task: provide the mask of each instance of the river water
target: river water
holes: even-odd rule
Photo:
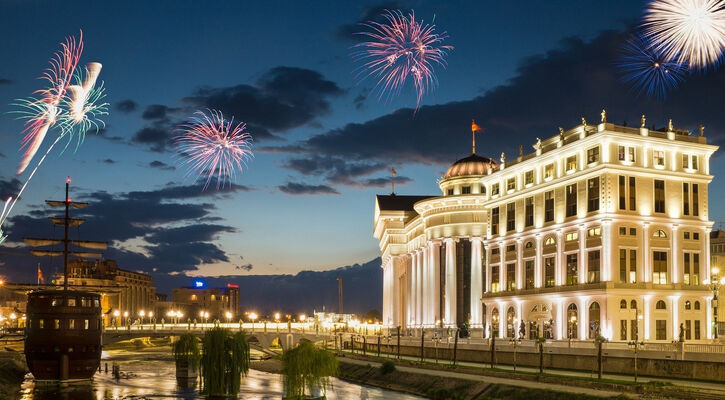
[[[174,399],[204,399],[196,389],[186,390],[178,387],[175,378],[175,366],[170,357],[170,350],[166,348],[162,350],[152,349],[140,351],[111,351],[103,353],[102,368],[107,362],[109,372],[97,372],[92,383],[74,385],[67,388],[36,387],[33,381],[28,378],[23,384],[20,396],[21,400],[115,400]],[[396,400],[415,400],[421,397],[350,383],[332,378],[333,389],[327,393],[328,400],[371,400],[375,399]],[[242,386],[238,399],[251,400],[282,399],[282,380],[280,375],[258,371],[251,369],[247,377],[242,380]],[[112,363],[119,365],[123,375],[129,377],[116,380],[111,375]]]

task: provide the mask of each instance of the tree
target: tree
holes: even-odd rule
[[[206,331],[202,341],[203,349],[201,360],[202,382],[202,393],[211,396],[220,396],[235,395],[239,392],[242,376],[246,376],[249,370],[250,362],[250,347],[245,333],[241,331],[234,333],[228,329],[216,327]]]
[[[200,347],[196,336],[190,333],[185,333],[178,338],[180,339],[173,344],[172,351],[176,366],[176,377],[180,384],[184,386],[194,386],[197,378],[199,364],[201,357]]]
[[[316,389],[326,391],[331,385],[329,379],[330,376],[335,376],[338,371],[338,362],[336,357],[330,352],[325,349],[318,349],[311,341],[303,340],[296,348],[286,351],[282,357],[282,373],[284,380],[286,390],[285,399],[304,399],[306,394],[313,395]]]

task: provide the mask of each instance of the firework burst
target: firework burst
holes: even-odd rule
[[[620,58],[616,64],[620,72],[622,80],[631,86],[638,95],[645,95],[659,99],[664,99],[668,91],[674,89],[684,81],[687,69],[683,64],[675,61],[669,61],[641,35],[635,34],[622,45]]]
[[[435,33],[435,25],[428,25],[421,20],[417,20],[413,10],[407,16],[401,11],[387,11],[382,14],[386,22],[381,23],[370,21],[360,24],[368,30],[357,33],[367,40],[354,46],[356,50],[352,56],[361,63],[357,76],[361,79],[372,78],[377,80],[376,85],[379,92],[379,98],[397,96],[406,82],[411,81],[417,95],[416,109],[424,95],[436,84],[435,66],[446,66],[445,58],[453,46],[441,44],[448,38],[446,33]]]
[[[206,182],[202,190],[206,190],[213,177],[217,178],[217,189],[230,185],[237,172],[241,172],[246,163],[253,155],[251,148],[252,136],[245,131],[247,125],[242,122],[234,124],[234,119],[226,120],[220,110],[206,110],[208,112],[196,111],[189,121],[181,126],[181,133],[175,140],[179,155],[188,169],[187,176],[194,175],[198,178],[206,174]]]
[[[706,70],[710,66],[715,66],[720,62],[725,46],[725,0],[655,0],[650,3],[645,12],[642,25],[645,35],[655,49],[669,60],[685,63],[692,69]]]

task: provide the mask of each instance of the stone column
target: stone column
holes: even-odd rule
[[[580,223],[579,227],[579,240],[578,263],[578,283],[580,284],[588,282],[587,263],[586,238],[587,231],[586,225]]]
[[[700,256],[700,273],[701,279],[700,283],[706,282],[710,282],[711,266],[711,256],[710,252],[711,248],[710,243],[710,234],[712,230],[710,227],[704,227],[702,231],[703,240],[700,242],[703,243],[703,248],[701,252],[704,256]],[[725,299],[718,299],[719,302],[724,302]],[[708,325],[708,330],[712,330],[710,325]],[[708,310],[708,314],[710,313]]]
[[[442,318],[439,305],[440,303],[440,261],[439,257],[440,251],[440,243],[432,241],[429,244],[429,253],[431,260],[431,288],[430,305],[432,312],[432,323],[435,323]]]
[[[405,282],[406,286],[405,293],[406,313],[405,318],[405,323],[406,327],[412,326],[414,311],[414,304],[413,297],[414,293],[413,278],[414,271],[413,267],[414,263],[414,254],[406,254],[406,277]]]
[[[579,297],[579,316],[578,320],[579,326],[579,337],[582,341],[588,339],[589,327],[589,311],[587,301],[587,297]]]
[[[412,327],[417,325],[417,310],[418,300],[417,296],[418,274],[417,276],[418,271],[417,267],[418,263],[418,254],[416,250],[411,253],[411,290],[410,294],[411,302],[411,312],[409,320]]]
[[[492,242],[485,242],[486,259],[486,263],[485,267],[487,272],[486,271],[485,293],[491,292],[491,272],[492,274],[491,267],[491,248]]]
[[[416,278],[417,276],[416,297],[417,300],[416,305],[416,326],[422,326],[423,322],[423,306],[424,302],[423,295],[424,273],[423,275],[425,253],[420,249],[416,250],[417,258],[417,271]]]
[[[543,267],[543,261],[542,256],[543,252],[542,245],[542,238],[540,233],[537,233],[535,237],[536,252],[535,265],[535,271],[534,284],[535,288],[539,288],[544,286],[543,283],[544,278]]]
[[[652,274],[650,270],[650,263],[649,228],[650,222],[643,222],[643,226],[642,230],[643,234],[643,245],[641,250],[642,256],[642,264],[643,266],[641,274],[638,278],[638,282],[651,282],[652,278]]]
[[[445,238],[446,248],[446,265],[445,278],[446,276],[445,293],[446,297],[445,302],[445,325],[452,326],[456,324],[456,250],[455,246],[456,242],[453,238]]]
[[[482,310],[481,303],[483,281],[481,260],[482,258],[482,238],[478,237],[471,237],[471,281],[470,300],[471,308],[470,312],[471,316],[471,328],[482,328]]]
[[[672,224],[671,228],[670,243],[672,263],[670,264],[672,265],[669,282],[674,283],[679,283],[681,280],[682,272],[679,267],[679,262],[681,255],[679,250],[680,248],[680,236],[678,230],[678,224]]]
[[[556,268],[555,275],[556,280],[555,285],[558,286],[563,285],[566,281],[566,267],[563,250],[564,248],[563,237],[563,233],[561,229],[558,229],[556,233],[557,233],[557,256],[555,268]]]
[[[600,262],[601,281],[614,281],[613,277],[615,276],[615,264],[612,259],[613,250],[612,247],[613,243],[612,228],[612,222],[609,218],[602,221],[602,250]]]
[[[391,293],[390,289],[392,285],[392,280],[393,278],[391,273],[392,269],[392,259],[390,259],[381,265],[381,267],[383,270],[383,322],[385,326],[389,327],[393,326],[393,318],[391,304]]]
[[[523,240],[517,237],[516,242],[517,255],[515,271],[516,289],[522,289],[524,286],[524,277],[523,254],[523,245],[522,247]]]
[[[650,340],[650,330],[651,326],[650,315],[651,315],[650,311],[651,295],[644,295],[643,298],[643,328],[644,340]]]
[[[500,261],[499,268],[499,292],[506,292],[506,258],[505,245],[504,241],[499,241],[499,256]]]
[[[503,339],[506,335],[508,321],[507,320],[508,302],[498,302],[497,306],[499,313],[499,338]]]

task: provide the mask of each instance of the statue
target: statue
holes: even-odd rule
[[[536,143],[532,146],[536,151],[540,150],[542,146],[541,141],[541,139],[537,137],[536,139]]]
[[[646,124],[646,116],[643,114],[641,117],[641,126],[639,127],[644,128],[645,128]]]
[[[583,117],[581,117],[581,120],[582,124],[586,130],[587,124],[587,122],[585,118]]]
[[[668,124],[668,132],[670,132],[674,131],[672,119],[669,119]]]
[[[522,145],[519,145],[519,157],[523,157],[523,150]]]
[[[705,136],[704,135],[705,126],[703,125],[699,125],[699,136],[701,137]]]
[[[525,324],[523,320],[520,322],[519,331],[519,339],[524,339],[525,337]]]
[[[682,322],[679,327],[679,342],[684,342],[685,340],[684,335],[685,335],[684,331],[684,327]]]
[[[506,153],[502,152],[500,157],[500,161],[502,164],[505,163],[505,154]]]
[[[564,129],[561,127],[559,127],[559,134],[560,140],[563,140],[564,136]]]
[[[606,115],[606,110],[604,109],[602,109],[601,114],[601,123],[605,123],[607,122]]]

